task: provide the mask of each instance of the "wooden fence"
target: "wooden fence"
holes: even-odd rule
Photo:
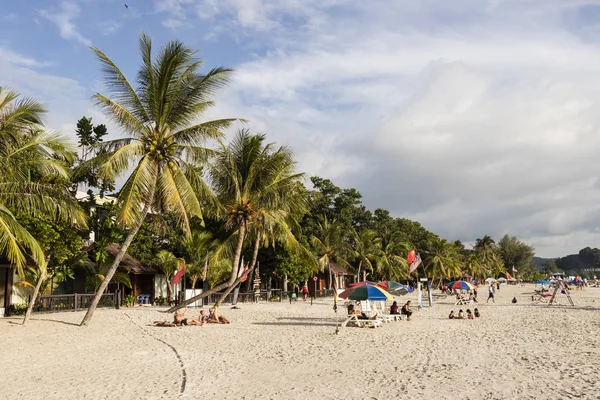
[[[36,302],[34,308],[34,312],[50,312],[71,310],[75,311],[88,308],[96,294],[64,294],[62,295],[52,295],[40,296]],[[106,293],[108,294],[103,294],[99,302],[98,307],[115,307],[118,302],[116,293]]]

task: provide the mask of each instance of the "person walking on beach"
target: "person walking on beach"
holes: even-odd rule
[[[488,298],[486,302],[487,303],[489,303],[489,300],[492,299],[493,303],[495,303],[494,294],[495,294],[495,290],[493,284],[490,284],[488,290]]]
[[[303,296],[303,301],[306,303],[309,292],[308,286],[305,283],[302,290]]]

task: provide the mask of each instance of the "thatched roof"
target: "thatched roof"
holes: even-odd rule
[[[155,274],[161,272],[154,267],[143,263],[132,256],[126,253],[122,259],[120,264],[126,266],[130,268],[130,272],[134,274]],[[112,257],[116,257],[119,252],[121,248],[119,244],[114,243],[108,246],[107,246],[106,250]]]
[[[331,266],[331,270],[334,274],[341,275],[354,275],[353,273],[349,272],[346,268],[339,264],[335,263],[331,263],[330,266]]]

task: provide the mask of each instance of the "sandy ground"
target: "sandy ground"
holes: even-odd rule
[[[211,325],[203,327],[163,328],[146,326],[152,321],[169,317],[155,309],[98,310],[89,328],[75,326],[83,316],[82,312],[35,315],[29,326],[20,326],[15,318],[0,319],[0,337],[3,343],[0,353],[0,399],[195,399],[199,398],[222,399],[389,399],[562,399],[571,398],[600,399],[597,367],[600,361],[600,288],[572,292],[576,307],[529,304],[533,286],[522,288],[502,286],[495,303],[477,305],[483,317],[474,321],[446,319],[450,309],[461,309],[449,298],[416,312],[413,321],[394,322],[377,329],[345,328],[336,336],[336,316],[332,309],[332,300],[309,303],[242,304],[238,311],[223,306],[220,311],[234,322],[230,325]],[[480,296],[487,294],[487,287],[480,287]],[[398,300],[415,299],[411,294]],[[518,304],[509,303],[516,295]],[[568,303],[561,294],[561,304]]]

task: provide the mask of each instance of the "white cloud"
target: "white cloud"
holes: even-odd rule
[[[189,26],[189,25],[186,21],[177,19],[175,18],[169,18],[167,19],[162,21],[161,24],[166,27],[170,29],[174,30],[178,29],[182,27]]]
[[[80,7],[74,2],[65,0],[61,2],[60,11],[55,12],[47,10],[40,10],[39,14],[53,23],[59,28],[60,36],[68,40],[75,40],[87,46],[91,46],[92,42],[81,34],[73,21],[79,17],[81,13]]]
[[[268,51],[237,67],[232,86],[217,105],[219,116],[238,116],[251,119],[250,128],[268,133],[269,139],[293,145],[305,171],[335,179],[336,184],[357,187],[363,194],[368,207],[390,209],[394,215],[418,219],[429,229],[451,239],[470,241],[489,233],[498,238],[506,232],[530,241],[542,256],[556,256],[575,251],[597,240],[600,229],[600,188],[595,158],[600,149],[600,81],[596,80],[600,64],[598,40],[590,40],[586,14],[577,9],[586,1],[463,1],[443,3],[437,1],[346,3],[342,9],[336,2],[289,2],[270,0],[251,1],[201,1],[198,10],[205,19],[219,17],[218,25],[232,21],[241,29],[277,31],[277,34],[261,36]],[[306,23],[314,17],[319,23]]]
[[[121,24],[118,22],[114,20],[108,20],[99,24],[100,29],[102,34],[106,36],[110,35],[116,32],[121,28]]]

